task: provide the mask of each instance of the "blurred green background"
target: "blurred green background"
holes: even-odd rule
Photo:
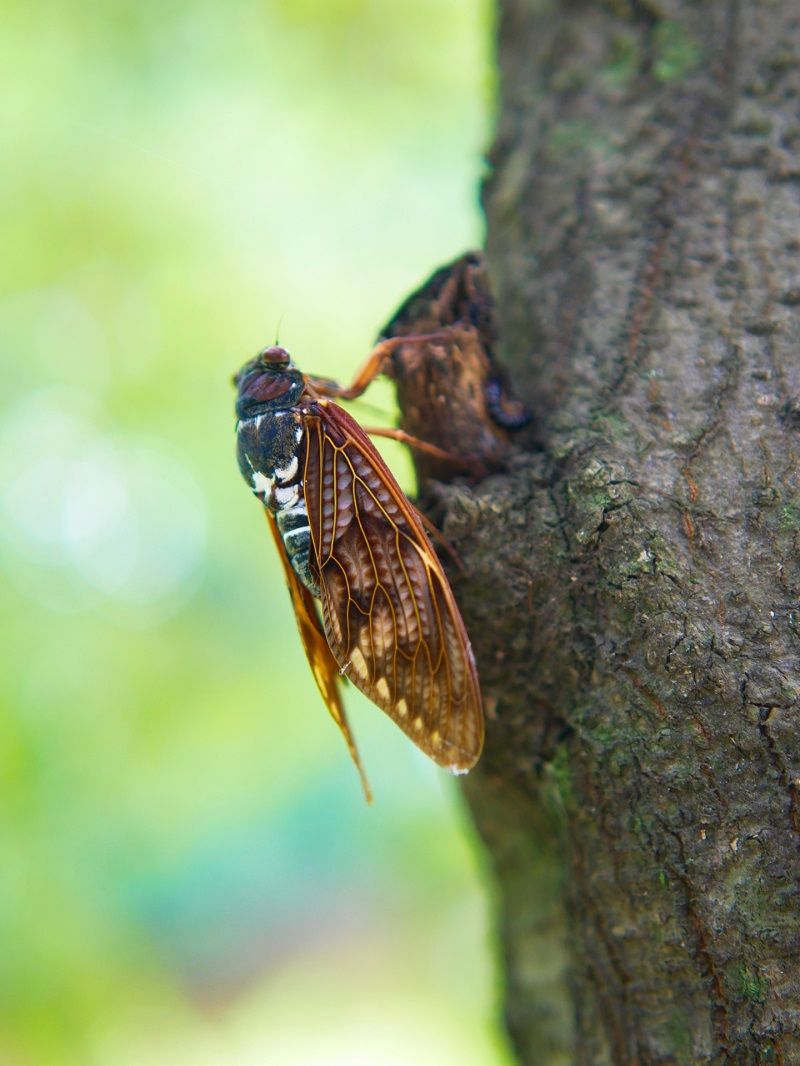
[[[366,808],[344,746],[313,686],[268,530],[235,465],[230,374],[276,332],[308,371],[347,379],[396,304],[438,264],[481,241],[477,188],[491,109],[491,14],[487,0],[322,0],[25,3],[2,0],[0,126],[0,610],[4,627],[0,650],[0,1064],[48,1064],[495,1064],[509,1061],[495,1027],[496,983],[480,858],[452,781],[425,761],[375,709],[348,691],[348,704],[377,803]],[[379,385],[355,414],[374,424],[376,404],[391,418],[391,393]],[[408,459],[394,451],[390,460],[408,475]]]

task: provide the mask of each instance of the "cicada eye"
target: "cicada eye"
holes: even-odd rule
[[[281,366],[287,366],[290,362],[290,356],[287,350],[279,346],[271,346],[262,350],[260,354],[261,361],[266,365]]]

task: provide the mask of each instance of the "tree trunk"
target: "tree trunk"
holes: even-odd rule
[[[506,977],[506,1019],[519,1058],[525,1064],[800,1063],[798,640],[800,633],[800,4],[795,0],[503,0],[500,25],[501,109],[485,196],[489,261],[498,297],[504,361],[535,418],[509,468],[474,485],[447,488],[444,530],[464,562],[454,583],[475,647],[490,714],[485,755],[464,788],[493,865]]]

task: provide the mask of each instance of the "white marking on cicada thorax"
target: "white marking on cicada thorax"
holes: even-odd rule
[[[267,496],[272,492],[274,484],[274,479],[267,476],[259,471],[253,470],[251,479],[254,493],[263,496]]]
[[[273,490],[273,496],[277,505],[283,510],[292,507],[297,504],[299,497],[298,485],[291,485],[286,487],[275,487]]]
[[[289,481],[296,475],[298,468],[298,457],[295,455],[287,466],[283,467],[275,467],[274,472],[275,478],[280,482],[285,482]]]

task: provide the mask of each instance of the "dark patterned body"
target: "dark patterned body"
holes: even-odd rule
[[[259,365],[248,364],[238,377],[239,395],[237,402],[237,455],[241,473],[253,492],[273,515],[293,569],[305,587],[317,598],[320,594],[318,578],[312,560],[311,536],[303,487],[305,449],[303,415],[295,406],[303,387],[302,377],[295,371],[286,371],[279,376],[266,376]]]

